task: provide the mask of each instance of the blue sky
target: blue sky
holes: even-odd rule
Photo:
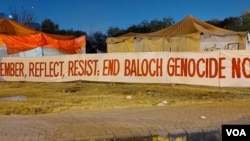
[[[109,27],[118,27],[124,29],[134,24],[138,24],[144,20],[150,21],[156,19],[160,20],[164,17],[172,17],[176,23],[189,15],[191,15],[203,21],[214,19],[218,19],[222,20],[231,16],[240,16],[245,11],[250,10],[250,0],[179,0],[71,0],[73,1],[65,0],[0,0],[1,9],[0,12],[8,13],[10,7],[16,7],[18,11],[22,8],[33,10],[35,15],[35,21],[40,23],[47,18],[51,19],[54,23],[58,24],[60,29],[67,29],[82,30],[88,33],[99,31],[105,33]]]

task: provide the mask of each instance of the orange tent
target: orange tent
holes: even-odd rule
[[[82,48],[86,46],[86,39],[85,35],[79,37],[50,34],[41,32],[25,26],[14,21],[4,18],[5,19],[0,19],[0,46],[6,45],[7,50],[8,54],[13,54],[26,51],[31,50],[38,47],[51,48],[55,48],[58,50],[68,54],[75,54],[80,53]]]

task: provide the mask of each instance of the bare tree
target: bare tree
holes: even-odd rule
[[[16,7],[10,7],[9,10],[9,14],[10,14],[12,18],[11,19],[17,22],[19,22],[19,18],[18,13]]]
[[[30,27],[32,27],[32,24],[35,22],[34,13],[32,10],[29,10],[22,7],[22,11],[20,12],[18,12],[16,7],[10,7],[9,9],[9,13],[12,17],[11,19],[18,22]]]
[[[31,10],[26,9],[22,8],[21,19],[21,23],[27,26],[31,27],[32,25],[33,22],[34,24],[34,12]]]

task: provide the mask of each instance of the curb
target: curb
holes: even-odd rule
[[[221,141],[221,131],[219,128],[213,127],[212,128],[198,129],[190,129],[184,130],[180,129],[180,130],[160,131],[154,131],[150,133],[140,134],[133,134],[135,133],[120,135],[111,135],[97,136],[86,138],[65,139],[63,139],[59,140],[62,141]]]

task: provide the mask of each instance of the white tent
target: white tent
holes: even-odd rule
[[[197,19],[192,16],[189,16],[184,19],[178,23],[174,25],[158,31],[150,33],[130,33],[117,37],[110,37],[106,39],[107,44],[107,48],[108,52],[160,52],[164,51],[179,52],[201,52],[206,51],[230,49],[245,50],[247,47],[247,36],[248,32],[236,32],[217,27]]]

